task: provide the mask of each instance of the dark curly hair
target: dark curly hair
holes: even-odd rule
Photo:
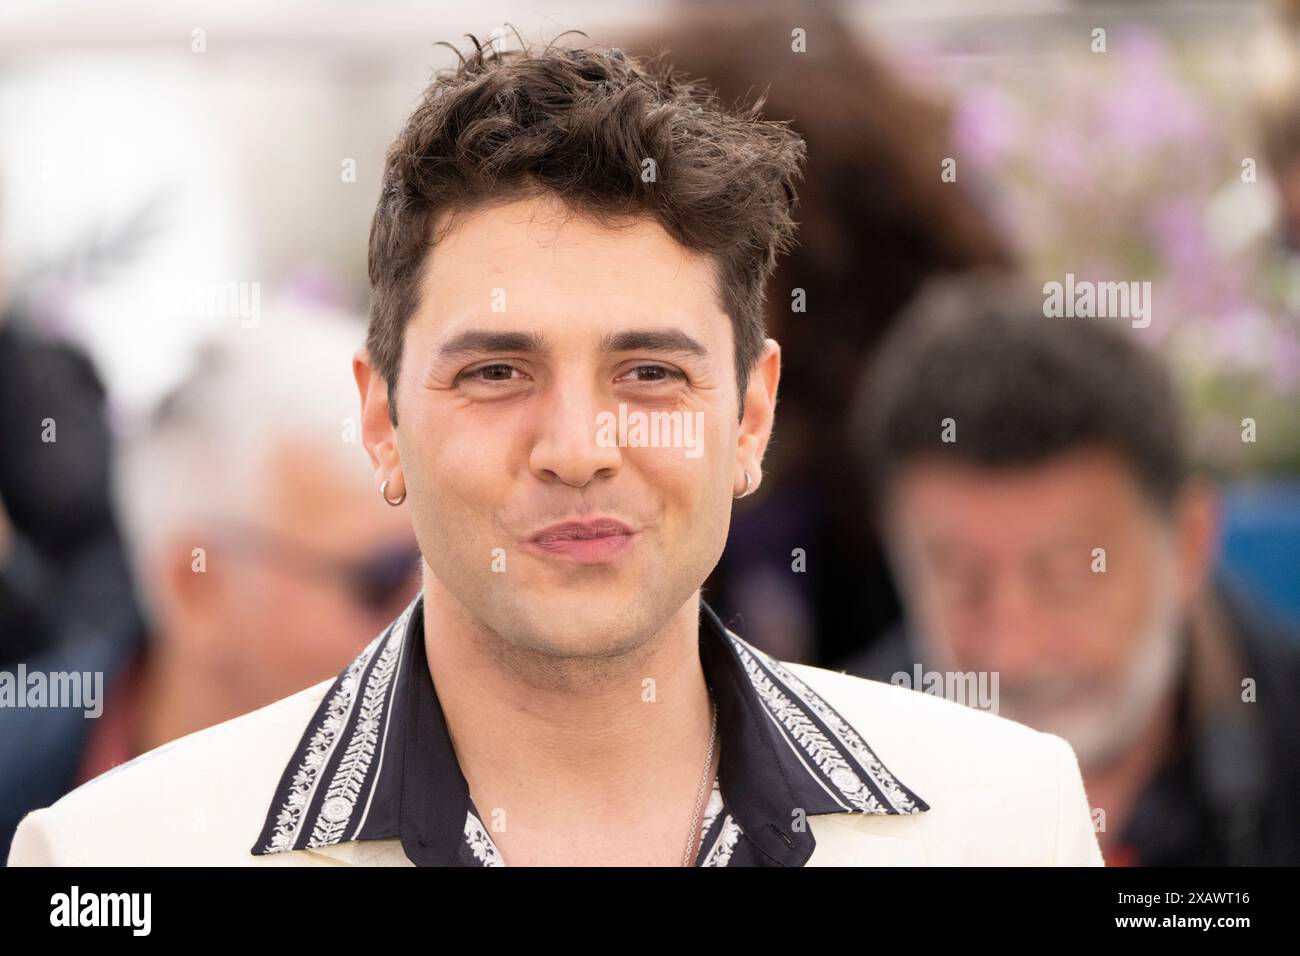
[[[446,233],[433,234],[435,220],[444,212],[460,213],[548,192],[558,195],[574,210],[605,224],[650,216],[684,247],[712,256],[718,281],[719,303],[733,324],[738,387],[742,397],[764,339],[764,287],[779,255],[794,246],[796,191],[806,156],[805,143],[785,123],[761,119],[762,95],[749,107],[724,108],[710,88],[671,69],[662,57],[641,61],[617,48],[548,46],[503,50],[470,36],[475,48],[454,67],[437,73],[387,155],[381,193],[371,228],[368,260],[371,295],[367,348],[372,362],[387,382],[392,423],[397,424],[395,393],[405,326],[419,305],[419,283],[426,254]],[[648,182],[642,175],[647,160],[654,160],[655,176]]]

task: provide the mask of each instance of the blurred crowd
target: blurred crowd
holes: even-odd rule
[[[599,38],[708,80],[728,103],[764,95],[767,116],[788,120],[807,139],[809,164],[799,203],[800,245],[780,263],[768,293],[769,329],[784,351],[778,420],[760,492],[737,506],[725,555],[704,588],[705,598],[739,634],[776,656],[913,686],[919,674],[998,674],[996,712],[1069,740],[1078,755],[1108,865],[1300,864],[1300,646],[1295,617],[1300,580],[1282,581],[1280,601],[1251,586],[1251,566],[1295,567],[1300,475],[1289,476],[1230,563],[1223,477],[1201,467],[1201,424],[1158,337],[1122,319],[1045,318],[1041,277],[990,205],[1000,183],[942,176],[945,160],[962,155],[946,98],[918,86],[827,4],[779,10],[719,4],[689,10],[632,36]],[[358,434],[351,356],[364,337],[364,319],[300,288],[267,304],[256,339],[227,324],[197,347],[188,370],[139,421],[116,421],[103,382],[83,349],[54,335],[12,287],[0,325],[0,670],[103,673],[102,714],[0,706],[0,858],[21,815],[135,756],[335,675],[419,589],[419,553],[405,514],[378,500]],[[1300,221],[1300,73],[1258,103],[1258,138],[1278,195],[1272,255],[1293,258]],[[788,46],[793,21],[811,38],[800,57],[775,58],[772,44]],[[1240,431],[1271,426],[1245,404]]]

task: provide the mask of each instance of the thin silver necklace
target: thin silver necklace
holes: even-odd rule
[[[711,724],[711,733],[707,755],[698,790],[694,813],[683,858],[682,866],[686,867],[691,865],[696,836],[703,809],[706,789],[711,777],[710,770],[712,766],[717,728],[717,708],[710,685],[708,688],[712,713]]]

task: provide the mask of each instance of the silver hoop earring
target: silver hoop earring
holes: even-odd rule
[[[404,490],[400,497],[394,500],[388,498],[386,491],[391,479],[385,479],[380,488],[380,494],[388,505],[395,507],[400,506],[406,498],[406,491]]]
[[[733,497],[737,499],[746,497],[751,491],[752,480],[749,472],[745,469],[744,473],[745,479],[745,487],[741,494]]]

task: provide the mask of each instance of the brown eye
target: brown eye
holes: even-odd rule
[[[470,370],[462,374],[461,378],[476,381],[492,381],[497,382],[510,380],[516,370],[512,365],[501,363],[497,363]]]
[[[632,368],[630,372],[634,381],[649,383],[673,380],[680,380],[685,378],[684,374],[679,371],[661,365],[643,365]]]

